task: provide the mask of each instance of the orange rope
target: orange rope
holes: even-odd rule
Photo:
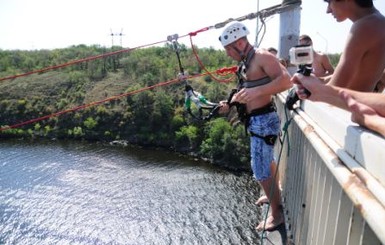
[[[192,36],[196,35],[195,31],[194,33],[190,33],[190,41],[191,47],[196,58],[198,62],[202,69],[208,73],[214,80],[220,82],[225,83],[229,82],[234,81],[235,77],[235,75],[231,76],[230,78],[224,79],[220,79],[212,75],[213,74],[209,72],[203,64],[203,63],[200,59],[194,46],[192,40]],[[230,73],[235,73],[237,68],[236,66],[231,68],[232,69]],[[226,75],[231,74],[229,73],[224,73],[226,72],[219,73],[217,72],[218,75]],[[198,33],[204,30],[206,29],[201,29],[203,30],[199,30]],[[235,69],[235,71],[232,70]]]

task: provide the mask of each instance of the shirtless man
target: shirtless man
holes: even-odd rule
[[[379,81],[385,66],[385,18],[374,6],[372,0],[324,0],[328,3],[327,12],[333,15],[337,22],[341,22],[347,19],[351,20],[353,24],[348,35],[345,47],[343,52],[332,76],[325,80],[328,84],[360,91],[369,92],[373,92],[378,81]]]
[[[313,48],[313,61],[312,65],[313,71],[312,71],[315,76],[320,77],[324,77],[333,74],[334,70],[334,68],[331,64],[329,58],[326,54],[320,52],[316,52]],[[311,38],[307,35],[301,35],[299,38],[299,45],[304,45],[313,46],[313,43]]]
[[[367,92],[373,92],[377,90],[382,90],[381,86],[385,65],[385,18],[374,6],[372,0],[325,0],[328,4],[327,9],[327,13],[332,13],[339,23],[349,18],[353,22],[345,47],[333,75],[323,80],[326,84],[358,91]],[[321,87],[311,91],[310,100],[325,102],[341,108],[345,102],[337,93],[333,92],[332,86]],[[308,96],[303,85],[300,81],[298,74],[292,78],[292,82],[298,84],[297,94],[300,99],[306,99]]]
[[[273,100],[273,96],[288,89],[292,86],[289,73],[286,69],[273,54],[264,49],[254,49],[247,39],[249,32],[245,25],[237,21],[233,21],[226,25],[219,39],[225,50],[227,55],[239,63],[238,76],[240,77],[238,85],[238,92],[233,95],[230,105],[236,102],[242,105],[242,110],[237,107],[239,116],[244,123],[250,135],[251,166],[255,179],[259,182],[269,199],[271,209],[271,213],[267,219],[258,224],[256,230],[275,230],[284,220],[281,204],[280,192],[273,165],[276,165],[274,161],[274,142],[280,132],[280,120],[276,111]],[[225,101],[221,101],[220,113],[225,113],[229,111],[229,104]]]

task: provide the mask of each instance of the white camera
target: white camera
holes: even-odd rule
[[[290,62],[295,65],[303,65],[312,64],[313,62],[313,51],[312,46],[294,46],[296,47],[292,47],[289,51],[290,58]]]

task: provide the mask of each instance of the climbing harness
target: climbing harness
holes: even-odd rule
[[[252,58],[254,57],[255,53],[255,49],[253,48],[251,49],[250,49],[246,56],[241,59],[243,60],[239,62],[238,67],[236,74],[238,82],[236,88],[232,90],[227,101],[227,103],[230,107],[235,106],[237,110],[238,116],[240,122],[245,123],[248,116],[247,117],[246,105],[238,102],[231,102],[233,96],[243,88],[245,87],[247,79],[246,75],[246,71]],[[250,87],[254,87],[252,86],[247,86]]]
[[[214,116],[219,109],[218,104],[208,101],[201,93],[197,92],[195,92],[191,86],[187,84],[185,86],[185,107],[188,113],[196,119],[201,120],[208,120],[213,116]],[[197,107],[199,112],[198,115],[193,114],[191,108],[191,102],[194,102]],[[209,115],[203,116],[203,109],[208,110],[210,110]]]
[[[206,99],[200,92],[194,91],[191,85],[188,84],[188,80],[184,78],[188,75],[185,72],[181,62],[180,55],[180,47],[177,41],[178,37],[178,33],[167,37],[167,40],[172,43],[172,45],[177,57],[180,72],[180,76],[182,76],[185,87],[185,100],[184,107],[187,113],[196,120],[202,121],[203,120],[209,120],[219,112],[219,107],[218,103],[214,103]],[[198,113],[194,113],[192,107],[192,103],[194,103],[197,109]],[[208,110],[207,114],[203,113],[203,110]]]

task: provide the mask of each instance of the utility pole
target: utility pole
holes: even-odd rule
[[[122,36],[124,35],[123,32],[123,28],[121,28],[121,30],[119,34],[120,38],[120,47],[122,47]]]
[[[279,57],[286,60],[290,60],[289,55],[289,51],[291,47],[298,45],[298,41],[300,32],[300,21],[301,17],[300,13],[301,7],[301,0],[282,0],[282,6],[289,5],[296,6],[280,14],[280,29],[279,52]],[[290,69],[289,70],[291,73]]]
[[[112,45],[111,47],[115,46],[114,45],[114,36],[120,36],[120,47],[122,47],[122,37],[124,36],[123,32],[123,28],[122,27],[120,33],[113,33],[111,27],[110,29],[110,33]]]
[[[110,29],[111,43],[111,47],[115,46],[114,45],[114,40],[113,42],[114,38],[114,32],[113,34],[111,27]]]

